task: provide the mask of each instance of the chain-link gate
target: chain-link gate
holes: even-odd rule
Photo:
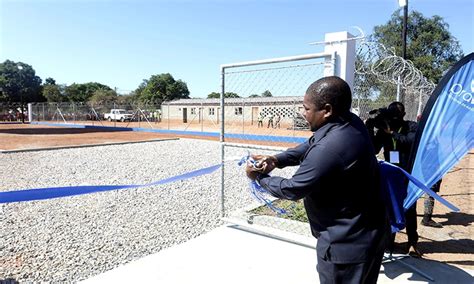
[[[314,54],[308,55],[225,65],[221,66],[222,76],[222,97],[217,111],[221,119],[221,156],[224,165],[221,169],[222,216],[229,220],[275,228],[285,231],[306,235],[310,235],[309,226],[297,218],[299,206],[294,202],[273,199],[269,197],[277,207],[283,206],[288,209],[286,214],[279,215],[252,197],[249,193],[249,181],[245,175],[244,169],[239,167],[236,161],[249,153],[262,154],[273,154],[303,142],[312,135],[305,120],[301,115],[303,97],[307,88],[311,83],[328,74],[334,74],[334,58],[332,54]],[[272,174],[289,177],[293,174],[295,169],[288,168],[282,170],[276,169]],[[228,98],[237,95],[244,98]],[[285,219],[289,217],[296,220]]]

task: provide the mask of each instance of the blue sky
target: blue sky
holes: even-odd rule
[[[359,33],[351,26],[358,26],[370,35],[374,26],[386,24],[392,14],[398,7],[398,0],[328,0],[324,1],[274,0],[218,0],[134,1],[78,0],[66,1],[0,0],[0,61],[10,60],[24,62],[32,66],[43,80],[51,76],[59,84],[98,82],[123,91],[135,90],[141,82],[154,74],[171,73],[175,79],[186,81],[192,97],[205,97],[209,93],[220,89],[219,65],[229,63],[318,52],[323,50],[323,46],[312,46],[307,43],[324,40],[324,33],[346,30],[354,34]],[[409,0],[409,10],[417,10],[427,17],[439,14],[450,26],[450,32],[459,40],[465,54],[474,51],[474,0]]]

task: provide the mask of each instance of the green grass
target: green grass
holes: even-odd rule
[[[294,220],[302,222],[309,222],[304,208],[303,201],[301,200],[295,202],[286,200],[277,200],[272,203],[275,207],[284,209],[288,213],[284,214],[278,214],[276,213],[268,207],[264,205],[250,211],[252,213],[260,215],[274,216],[286,219]]]

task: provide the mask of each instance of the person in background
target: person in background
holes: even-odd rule
[[[256,181],[274,197],[292,200],[304,199],[304,204],[313,236],[317,238],[317,269],[321,283],[376,283],[379,273],[386,242],[390,232],[385,206],[381,198],[379,168],[371,141],[363,122],[355,115],[350,112],[352,97],[349,85],[339,77],[333,76],[320,79],[311,84],[307,90],[303,102],[304,110],[303,115],[314,134],[305,142],[274,156],[254,155],[255,164],[248,163],[246,169],[247,177]],[[267,175],[276,167],[282,168],[290,166],[300,166],[291,178]]]
[[[275,117],[275,124],[274,128],[280,128],[280,125],[281,117],[279,113],[277,113]]]
[[[399,102],[392,102],[387,108],[382,117],[369,118],[366,122],[366,126],[375,148],[375,153],[378,153],[383,147],[383,153],[385,161],[389,162],[396,165],[409,172],[409,158],[411,149],[414,142],[417,129],[417,122],[404,120],[405,112],[405,108],[403,104]],[[421,257],[422,253],[418,250],[417,245],[419,237],[417,230],[416,202],[412,207],[405,211],[406,231],[408,239],[407,245],[404,249],[405,252],[415,257]],[[392,253],[394,249],[395,235],[394,233],[388,248]]]
[[[272,128],[274,127],[273,120],[274,116],[273,113],[269,113],[268,116],[268,123],[267,128],[271,127],[270,126],[270,124]]]
[[[262,113],[260,113],[257,119],[258,123],[258,128],[263,127],[263,117]]]
[[[424,213],[423,218],[421,222],[422,225],[437,228],[442,228],[443,226],[439,223],[433,220],[432,218],[434,206],[434,198],[430,196],[425,197],[424,206]],[[442,180],[439,180],[438,182],[433,185],[431,189],[435,192],[439,192],[441,186]]]

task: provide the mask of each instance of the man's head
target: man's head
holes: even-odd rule
[[[310,125],[311,131],[315,131],[332,119],[336,117],[343,117],[349,114],[352,101],[351,91],[349,85],[342,79],[335,76],[321,78],[309,86],[304,97],[303,103],[304,109],[303,115]]]
[[[400,102],[393,102],[388,106],[388,110],[391,116],[391,120],[399,121],[403,121],[403,119],[406,113],[405,114],[405,109],[404,105]]]
[[[395,130],[401,127],[404,120],[405,113],[405,109],[404,105],[400,102],[393,102],[387,107],[390,116],[388,122],[391,128]]]

